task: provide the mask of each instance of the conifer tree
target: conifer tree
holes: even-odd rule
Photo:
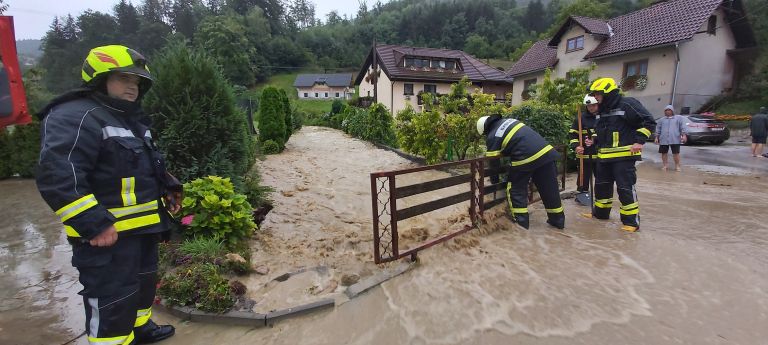
[[[261,142],[265,142],[271,140],[277,143],[282,148],[284,147],[286,135],[286,127],[280,93],[276,87],[267,87],[262,92],[260,103],[259,132]]]

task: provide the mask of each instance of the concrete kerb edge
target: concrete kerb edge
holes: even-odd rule
[[[385,282],[410,270],[416,263],[401,261],[396,267],[389,268],[350,286],[349,286],[345,292],[348,298],[352,299],[373,288],[380,285]]]

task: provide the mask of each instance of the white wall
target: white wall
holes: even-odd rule
[[[524,92],[524,81],[531,79],[537,79],[537,84],[542,82],[544,78],[544,71],[524,75],[516,76],[514,80],[512,92],[512,105],[517,105],[523,103],[522,95],[523,90]]]
[[[558,64],[554,70],[553,77],[556,78],[564,78],[567,72],[575,68],[582,68],[589,67],[592,63],[589,61],[583,61],[584,57],[593,50],[600,44],[600,41],[590,34],[587,34],[585,30],[579,25],[573,24],[563,37],[557,47],[557,55],[559,59]],[[567,40],[576,37],[584,35],[584,49],[578,50],[571,52],[567,52]]]

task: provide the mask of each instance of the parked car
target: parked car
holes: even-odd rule
[[[685,125],[688,132],[688,139],[687,144],[692,144],[705,142],[709,142],[718,146],[730,138],[730,131],[724,121],[716,120],[711,115],[693,114],[690,115],[681,115],[685,120]]]

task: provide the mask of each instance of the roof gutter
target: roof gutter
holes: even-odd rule
[[[641,48],[631,50],[623,51],[605,55],[594,57],[589,57],[581,61],[598,60],[626,55],[656,49],[675,46],[681,43],[692,41],[691,39],[684,40],[657,45]]]
[[[673,82],[672,91],[670,99],[670,105],[674,106],[675,99],[676,93],[676,89],[679,73],[680,62],[681,60],[680,55],[679,42],[675,43],[676,57],[675,66],[675,70]]]

